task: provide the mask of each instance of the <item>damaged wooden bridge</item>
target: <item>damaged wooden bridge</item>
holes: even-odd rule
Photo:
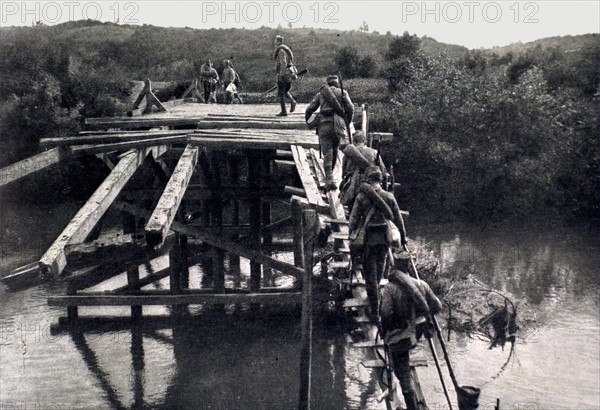
[[[359,266],[352,267],[349,251],[346,213],[338,199],[338,191],[323,192],[325,177],[316,134],[305,127],[303,106],[287,117],[275,117],[276,107],[272,105],[230,105],[182,104],[166,110],[146,115],[86,119],[87,130],[71,137],[42,139],[40,144],[44,152],[0,170],[0,186],[16,183],[22,178],[69,158],[78,158],[82,161],[103,161],[109,174],[38,261],[15,270],[1,281],[13,291],[51,280],[67,282],[65,294],[48,296],[48,304],[67,308],[66,322],[77,322],[82,306],[131,306],[131,318],[142,318],[144,307],[153,305],[170,306],[173,314],[183,314],[189,305],[212,305],[218,309],[231,304],[263,305],[302,304],[303,374],[309,374],[312,294],[313,281],[335,281],[351,290],[354,296],[345,302],[345,308],[356,312],[355,317],[364,334],[364,340],[356,345],[371,352],[365,366],[376,369],[388,408],[399,408],[398,384],[391,385],[385,372],[389,365],[375,327],[365,318],[366,294]],[[315,260],[315,240],[324,223],[331,225],[330,244],[333,250],[324,261]],[[372,139],[384,136],[368,132],[367,108],[357,107],[354,125]],[[194,265],[201,265],[203,276],[201,284],[189,273]],[[116,216],[120,219],[120,226],[105,221]],[[305,386],[302,400],[309,400],[309,387]],[[341,168],[338,163],[335,178],[339,185]],[[415,359],[412,366],[426,365],[422,359]]]

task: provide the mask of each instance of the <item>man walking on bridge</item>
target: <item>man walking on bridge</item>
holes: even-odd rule
[[[280,113],[276,116],[287,116],[287,112],[285,100],[286,96],[290,100],[291,104],[290,108],[290,112],[295,112],[296,102],[290,92],[292,81],[297,78],[297,70],[293,61],[293,54],[290,48],[283,44],[283,37],[277,34],[275,45],[276,47],[274,56],[276,63],[277,84],[278,92],[278,96],[281,108]]]
[[[410,366],[410,350],[414,348],[422,334],[430,338],[430,325],[425,318],[440,311],[442,306],[439,300],[426,282],[408,276],[410,256],[407,252],[394,252],[394,269],[388,277],[389,282],[382,291],[381,322],[384,334],[384,341],[388,347],[394,372],[400,383],[406,405],[408,410],[416,410],[427,409],[424,398],[417,396],[415,383]]]
[[[204,65],[201,66],[201,81],[203,86],[205,103],[210,103],[213,98],[215,103],[217,99],[213,96],[216,90],[216,85],[219,81],[219,77],[217,71],[213,67],[213,65],[210,59],[207,59]]]
[[[327,83],[323,85],[307,108],[305,114],[305,118],[307,122],[315,111],[320,108],[320,112],[319,121],[317,127],[317,133],[319,137],[319,142],[323,156],[324,169],[326,176],[325,191],[338,189],[333,179],[333,170],[336,164],[338,155],[338,149],[342,138],[347,137],[347,126],[352,122],[354,113],[354,106],[346,90],[342,93],[337,75],[333,75],[327,76]]]
[[[393,194],[384,190],[381,185],[382,173],[378,166],[370,166],[364,171],[367,183],[363,183],[356,198],[349,220],[349,239],[364,237],[360,255],[353,254],[353,259],[362,256],[365,276],[365,282],[367,294],[370,304],[369,317],[378,321],[380,296],[379,291],[379,283],[383,276],[385,262],[390,246],[390,240],[388,236],[388,226],[386,220],[392,221],[397,227],[402,225],[400,210]],[[406,237],[401,229],[401,245],[406,244]]]

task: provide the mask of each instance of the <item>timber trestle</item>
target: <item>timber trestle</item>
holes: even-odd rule
[[[49,296],[48,304],[67,308],[67,315],[59,323],[81,323],[80,307],[129,306],[132,320],[144,317],[144,307],[155,305],[170,307],[172,315],[186,314],[190,305],[212,306],[217,312],[228,306],[246,306],[251,310],[261,306],[292,304],[302,304],[301,403],[310,403],[310,348],[313,281],[334,281],[352,292],[353,297],[343,303],[352,313],[364,337],[355,344],[366,352],[364,365],[376,372],[388,408],[401,408],[400,389],[394,377],[391,387],[386,369],[390,368],[376,327],[365,316],[366,294],[360,266],[351,266],[346,213],[338,198],[338,191],[323,192],[325,177],[316,134],[306,129],[303,106],[287,117],[274,117],[275,105],[235,105],[173,104],[173,110],[140,116],[87,119],[88,130],[72,137],[42,139],[40,143],[45,152],[0,170],[0,187],[69,158],[100,161],[108,168],[106,178],[37,262],[17,269],[1,280],[10,289],[18,289],[52,279],[66,282],[66,294]],[[323,224],[331,225],[333,250],[315,276],[315,241]],[[357,107],[354,126],[368,134],[367,107]],[[333,176],[339,186],[341,178],[341,154]],[[413,366],[426,365],[426,359],[413,359]]]

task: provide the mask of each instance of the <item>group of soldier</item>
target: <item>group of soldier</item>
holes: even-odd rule
[[[205,63],[201,67],[200,72],[201,82],[203,90],[203,95],[205,103],[216,103],[216,97],[217,85],[221,85],[224,91],[224,101],[227,105],[233,103],[234,99],[237,99],[239,103],[244,103],[243,102],[238,93],[238,88],[241,87],[241,81],[239,75],[235,70],[230,60],[223,60],[224,68],[220,79],[218,73],[210,59],[207,59]]]
[[[305,119],[310,128],[316,127],[326,176],[325,191],[338,189],[333,177],[341,141],[352,134],[351,142],[343,149],[342,176],[339,195],[341,203],[347,207],[349,214],[349,233],[351,254],[353,266],[362,265],[369,304],[367,316],[381,329],[394,371],[400,383],[408,410],[427,408],[422,397],[417,397],[415,385],[409,363],[409,353],[421,336],[431,337],[431,326],[428,319],[441,310],[441,303],[426,282],[409,276],[411,257],[409,252],[400,209],[393,193],[386,190],[387,170],[380,156],[376,150],[366,145],[365,135],[360,131],[352,131],[354,106],[347,91],[342,89],[340,79],[335,75],[330,75],[306,109]],[[291,101],[290,113],[294,111],[296,103],[289,93],[291,81],[287,78],[291,73],[282,71],[284,66],[290,63],[291,51],[282,54],[280,50],[288,49],[278,36],[276,55],[279,97],[282,111],[277,115],[287,115],[285,98]],[[394,239],[390,232],[392,223],[399,237]],[[382,280],[386,271],[388,283],[381,287]]]

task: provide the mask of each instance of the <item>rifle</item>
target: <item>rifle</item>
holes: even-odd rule
[[[297,77],[301,77],[308,73],[310,71],[306,68],[304,68],[297,73]],[[265,92],[264,93],[265,95],[270,93],[274,91],[278,88],[278,85],[276,85],[274,86]]]
[[[352,144],[352,137],[350,129],[350,124],[347,122],[345,113],[344,100],[344,91],[341,72],[339,70],[338,75],[342,97],[341,105],[343,110],[344,110],[344,121],[346,124],[346,131],[347,129],[349,143]]]

